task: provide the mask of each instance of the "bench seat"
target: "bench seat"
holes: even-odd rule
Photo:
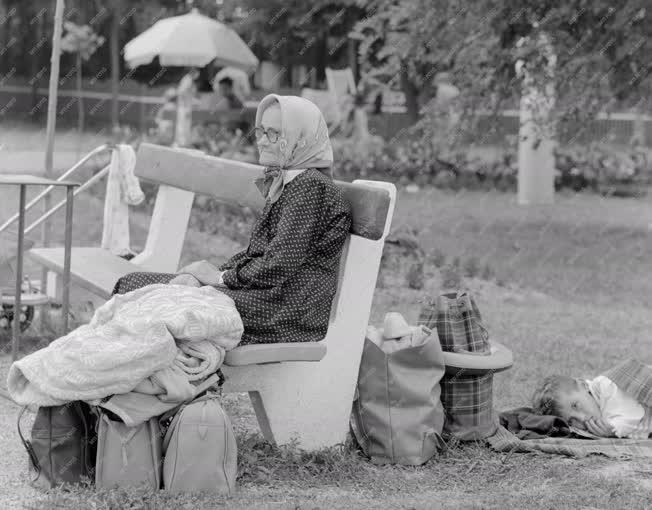
[[[102,248],[86,247],[73,247],[71,254],[71,282],[107,300],[110,299],[113,288],[120,277],[135,271],[148,272],[146,268],[134,264]],[[27,251],[29,258],[43,265],[52,271],[59,274],[63,273],[64,259],[64,250],[60,248],[37,248]]]

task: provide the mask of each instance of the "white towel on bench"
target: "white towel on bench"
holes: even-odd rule
[[[94,401],[110,395],[128,393],[135,389],[157,394],[159,399],[166,400],[168,396],[193,394],[194,388],[190,382],[209,376],[221,365],[226,350],[232,349],[239,343],[244,329],[241,318],[231,298],[209,285],[199,288],[173,285],[154,284],[125,294],[117,294],[96,310],[91,322],[54,341],[48,346],[27,356],[11,365],[7,382],[10,395],[20,405],[53,406],[76,400]],[[197,353],[197,363],[188,363],[188,358]],[[144,390],[150,386],[155,390]]]
[[[125,255],[131,253],[130,246],[129,221],[129,205],[139,205],[144,199],[144,195],[134,174],[136,159],[135,151],[129,144],[119,144],[113,151],[109,170],[104,207],[103,228],[101,247],[116,255]]]

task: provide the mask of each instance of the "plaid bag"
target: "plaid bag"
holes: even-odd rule
[[[446,415],[443,430],[444,437],[454,437],[459,440],[466,441],[483,439],[494,434],[497,428],[498,421],[493,408],[493,373],[489,371],[480,375],[465,374],[462,370],[455,374],[446,373],[441,380],[441,399]],[[426,302],[420,313],[418,324],[437,330],[443,351],[461,353],[472,355],[490,355],[489,334],[483,324],[480,312],[473,298],[468,292],[459,291],[440,295],[433,301]]]
[[[443,351],[448,352],[484,354],[490,354],[488,333],[482,322],[480,312],[474,300],[468,292],[460,291],[440,295],[433,301],[427,302],[423,307],[419,316],[418,324],[437,330]]]
[[[440,382],[441,390],[441,399],[445,412],[445,420],[442,434],[446,437],[454,437],[462,441],[481,440],[494,434],[497,430],[498,422],[493,406],[493,372],[488,372],[482,375],[466,375],[462,373],[455,375],[445,375]]]

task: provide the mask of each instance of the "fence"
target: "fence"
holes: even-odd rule
[[[604,115],[585,123],[570,123],[560,128],[558,135],[561,144],[571,141],[578,143],[607,140],[619,144],[627,144],[633,135],[636,116],[632,113],[614,113],[608,117]],[[38,88],[34,97],[29,87],[14,85],[2,85],[0,89],[0,123],[5,119],[14,119],[30,121],[43,121],[47,107],[47,88]],[[142,130],[147,128],[163,102],[163,98],[155,96],[120,94],[119,99],[119,118],[121,123],[137,126]],[[517,135],[519,124],[519,112],[515,110],[506,110],[495,116],[483,115],[479,122],[479,132],[483,134],[482,138],[474,141],[484,144],[491,145],[502,143],[507,135]],[[384,109],[382,114],[368,116],[370,130],[388,140],[398,134],[403,133],[410,125],[410,120],[401,105],[391,105]],[[110,120],[110,112],[111,94],[84,90],[81,94],[85,102],[86,120],[89,125],[106,125]],[[57,110],[58,120],[73,124],[77,114],[76,109],[77,93],[73,90],[60,90]],[[652,147],[652,117],[646,115],[641,118],[643,126],[643,141],[647,147]]]

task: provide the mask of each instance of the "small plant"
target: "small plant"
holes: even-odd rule
[[[482,269],[481,276],[482,279],[486,280],[490,280],[493,276],[493,271],[489,263],[486,263]]]
[[[424,266],[423,261],[417,261],[412,263],[408,271],[407,276],[407,283],[409,288],[412,289],[419,290],[423,288],[424,284]]]
[[[471,255],[464,263],[464,276],[471,278],[476,276],[479,272],[480,268],[479,262],[477,258]]]
[[[442,279],[442,287],[446,289],[459,289],[461,286],[462,279],[461,275],[459,271],[459,267],[451,264],[443,267],[441,271]]]
[[[436,248],[433,252],[431,258],[433,264],[436,268],[440,268],[445,264],[446,260],[446,255],[440,250]]]

